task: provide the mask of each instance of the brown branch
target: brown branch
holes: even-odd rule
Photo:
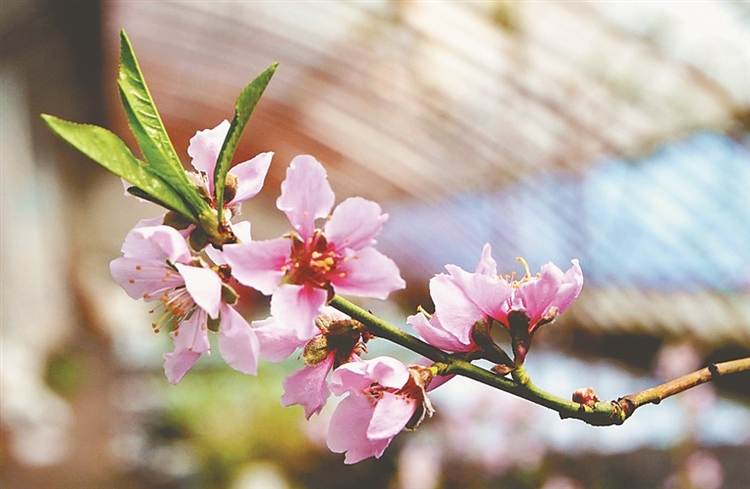
[[[691,388],[710,381],[720,376],[746,371],[750,371],[750,357],[715,364],[711,364],[707,367],[657,386],[620,398],[616,403],[621,409],[622,420],[628,419],[639,406],[652,403],[659,404],[662,400]]]

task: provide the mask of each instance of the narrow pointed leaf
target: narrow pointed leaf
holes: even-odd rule
[[[278,63],[274,63],[242,90],[236,102],[234,118],[232,122],[219,154],[214,175],[215,200],[217,205],[218,217],[221,223],[226,177],[230,168],[231,162],[243,131],[253,111],[276,70]]]
[[[197,222],[197,216],[181,197],[179,193],[153,171],[150,165],[137,159],[123,141],[113,133],[99,126],[71,122],[49,115],[43,114],[42,118],[55,133],[78,150],[116,175],[122,178],[136,187],[149,196],[151,200],[179,213],[191,220]]]
[[[181,194],[193,209],[195,215],[207,215],[210,211],[210,207],[200,196],[185,174],[184,169],[162,122],[144,79],[128,37],[123,30],[121,34],[121,48],[118,84],[123,105],[132,131],[145,158],[151,166],[154,172]]]

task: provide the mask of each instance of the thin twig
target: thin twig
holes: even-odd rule
[[[712,364],[707,367],[657,386],[620,398],[617,402],[622,408],[626,420],[640,406],[651,403],[658,404],[664,399],[699,385],[713,380],[718,377],[750,370],[750,357],[730,361]]]

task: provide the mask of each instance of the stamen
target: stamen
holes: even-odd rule
[[[527,279],[531,276],[528,264],[527,263],[522,257],[517,257],[516,259],[522,264],[526,272],[524,278]]]

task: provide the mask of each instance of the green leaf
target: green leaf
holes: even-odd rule
[[[222,219],[222,212],[224,201],[224,193],[226,181],[226,176],[230,168],[231,162],[243,131],[252,113],[276,70],[278,63],[274,63],[242,90],[235,104],[235,114],[219,154],[214,174],[215,199],[217,207],[219,223]]]
[[[185,200],[194,210],[194,215],[207,216],[211,214],[210,206],[201,197],[186,175],[183,167],[165,129],[146,84],[131,44],[123,29],[121,35],[121,46],[118,85],[123,105],[132,131],[144,156],[155,173],[182,195]],[[206,229],[210,233],[216,230]]]
[[[113,173],[127,181],[151,197],[152,201],[159,203],[168,209],[183,215],[195,222],[199,221],[197,215],[185,202],[177,191],[170,186],[167,182],[154,172],[151,166],[135,157],[125,143],[117,136],[108,130],[98,126],[71,122],[46,114],[41,114],[43,119],[51,129],[55,133],[78,150]]]

